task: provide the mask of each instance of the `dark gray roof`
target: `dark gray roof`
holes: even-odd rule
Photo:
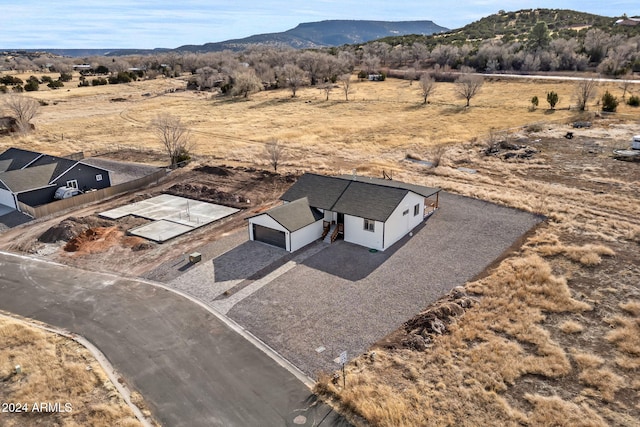
[[[323,214],[316,209],[309,206],[308,200],[306,197],[273,208],[263,214],[268,215],[290,232],[294,232],[323,218]]]
[[[0,160],[0,172],[4,172],[8,170],[13,161],[14,160],[8,159],[4,159],[6,160]]]
[[[309,199],[309,205],[317,208],[330,210],[349,185],[349,181],[340,178],[314,174],[306,173],[299,178],[296,183],[292,186],[281,196],[281,200],[290,202],[305,197]]]
[[[441,189],[429,187],[392,180],[386,179],[357,176],[356,175],[355,180],[353,175],[343,175],[339,178],[352,180],[367,183],[379,185],[387,187],[406,189],[424,197],[429,197],[442,190]]]
[[[22,168],[36,159],[42,155],[41,153],[21,149],[12,147],[8,149],[0,155],[0,161],[5,160],[11,160],[11,165],[4,170],[6,171],[16,170]]]
[[[27,169],[44,165],[56,165],[50,181],[55,179],[65,172],[78,163],[77,161],[49,155],[43,155],[35,161],[29,165]]]
[[[49,164],[40,166],[30,167],[25,169],[15,170],[0,173],[0,180],[5,186],[8,189],[14,193],[16,193],[48,186],[51,181],[54,172],[56,168],[56,164]]]
[[[404,189],[381,186],[355,181],[350,181],[350,184],[338,201],[335,204],[332,210],[338,212],[363,218],[371,219],[382,222],[386,221],[404,198],[409,191]]]
[[[280,199],[287,201],[291,201],[307,196],[310,206],[350,215],[385,222],[408,193],[412,192],[424,197],[429,197],[439,192],[440,189],[428,187],[396,181],[371,178],[348,176],[333,177],[314,174],[304,174],[298,180]]]

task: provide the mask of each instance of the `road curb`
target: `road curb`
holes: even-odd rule
[[[88,340],[82,336],[68,331],[64,329],[46,325],[36,322],[27,320],[21,317],[10,315],[0,312],[0,317],[12,320],[42,330],[59,335],[72,340],[82,346],[90,352],[104,371],[113,385],[134,414],[144,427],[153,427],[154,425],[142,412],[140,408],[131,400],[131,392],[125,384],[118,381],[121,377],[102,352]]]
[[[248,341],[293,375],[307,387],[311,390],[315,386],[315,381],[309,377],[292,363],[267,344],[232,319],[226,316],[200,299],[189,294],[158,282],[153,281],[136,277],[118,275],[113,273],[91,271],[91,272],[116,278],[120,280],[129,280],[142,283],[169,291],[190,301],[198,305],[215,316],[226,325]],[[43,263],[73,268],[83,270],[76,267],[67,266],[63,264],[35,257],[7,252],[0,251],[1,254]]]

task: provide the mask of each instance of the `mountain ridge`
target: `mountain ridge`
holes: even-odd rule
[[[21,51],[32,52],[36,51],[53,53],[59,55],[77,57],[96,55],[116,56],[138,54],[151,54],[171,51],[180,52],[212,52],[226,50],[239,51],[255,44],[292,47],[298,49],[304,49],[340,46],[346,44],[363,43],[380,38],[395,35],[405,35],[410,34],[429,35],[450,30],[437,24],[430,20],[395,21],[355,20],[324,20],[322,21],[300,23],[295,27],[285,31],[252,35],[247,37],[216,42],[211,42],[200,45],[192,44],[183,45],[176,48],[134,49],[24,49]]]

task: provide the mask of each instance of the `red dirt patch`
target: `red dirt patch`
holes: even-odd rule
[[[66,252],[74,252],[78,254],[103,252],[107,249],[120,243],[123,233],[118,227],[114,226],[110,227],[105,227],[89,228],[71,240],[63,247]]]

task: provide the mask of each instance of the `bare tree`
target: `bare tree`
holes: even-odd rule
[[[427,104],[428,97],[431,95],[435,87],[435,82],[433,78],[429,74],[425,72],[420,77],[419,82],[421,93],[422,98],[423,96],[423,104]]]
[[[345,96],[345,100],[348,101],[348,97],[351,92],[352,94],[351,78],[351,74],[347,73],[340,76],[339,75],[338,81],[340,85]]]
[[[379,60],[381,59],[376,56],[368,54],[365,54],[362,60],[362,63],[366,73],[371,74],[375,73],[379,70],[381,61]]]
[[[334,83],[330,82],[332,81],[327,81],[327,82],[321,84],[319,87],[325,95],[325,100],[329,101],[329,96],[334,87]]]
[[[299,57],[296,64],[302,69],[308,73],[311,86],[315,86],[319,81],[321,82],[328,72],[328,55],[324,53],[309,51],[304,51]]]
[[[247,69],[236,72],[233,78],[233,87],[231,91],[232,95],[236,96],[241,95],[245,98],[248,98],[249,94],[259,91],[262,87],[261,81],[256,75],[253,69]]]
[[[167,113],[163,113],[156,116],[151,122],[151,128],[160,140],[164,147],[170,159],[172,168],[178,163],[189,158],[189,153],[191,146],[191,134],[187,127],[182,123],[180,118]]]
[[[483,84],[484,80],[481,76],[468,73],[464,73],[456,80],[455,85],[455,91],[459,97],[466,100],[466,107],[469,107],[470,101],[479,91]]]
[[[10,115],[15,119],[19,132],[26,134],[30,132],[32,128],[31,120],[36,117],[39,107],[39,103],[34,99],[29,97],[18,95],[10,95],[5,98],[4,103],[4,107],[8,110]]]
[[[279,141],[274,139],[268,142],[265,146],[265,154],[269,163],[273,168],[276,173],[277,169],[281,162],[284,158],[284,147]]]
[[[300,87],[304,84],[305,80],[305,72],[301,68],[296,65],[288,63],[283,66],[280,70],[280,72],[285,81],[285,84],[290,88],[292,93],[292,97],[295,97],[298,89]]]
[[[623,101],[624,99],[625,101],[627,92],[630,92],[630,87],[631,89],[632,83],[631,78],[633,74],[632,71],[628,71],[622,78],[619,88],[623,90],[622,99]]]
[[[405,80],[409,80],[409,85],[412,85],[416,77],[416,69],[414,68],[408,68],[404,73],[404,78]]]
[[[599,83],[594,79],[583,79],[578,82],[575,90],[575,94],[576,104],[579,111],[585,111],[587,108],[587,103],[596,96],[596,90]]]

